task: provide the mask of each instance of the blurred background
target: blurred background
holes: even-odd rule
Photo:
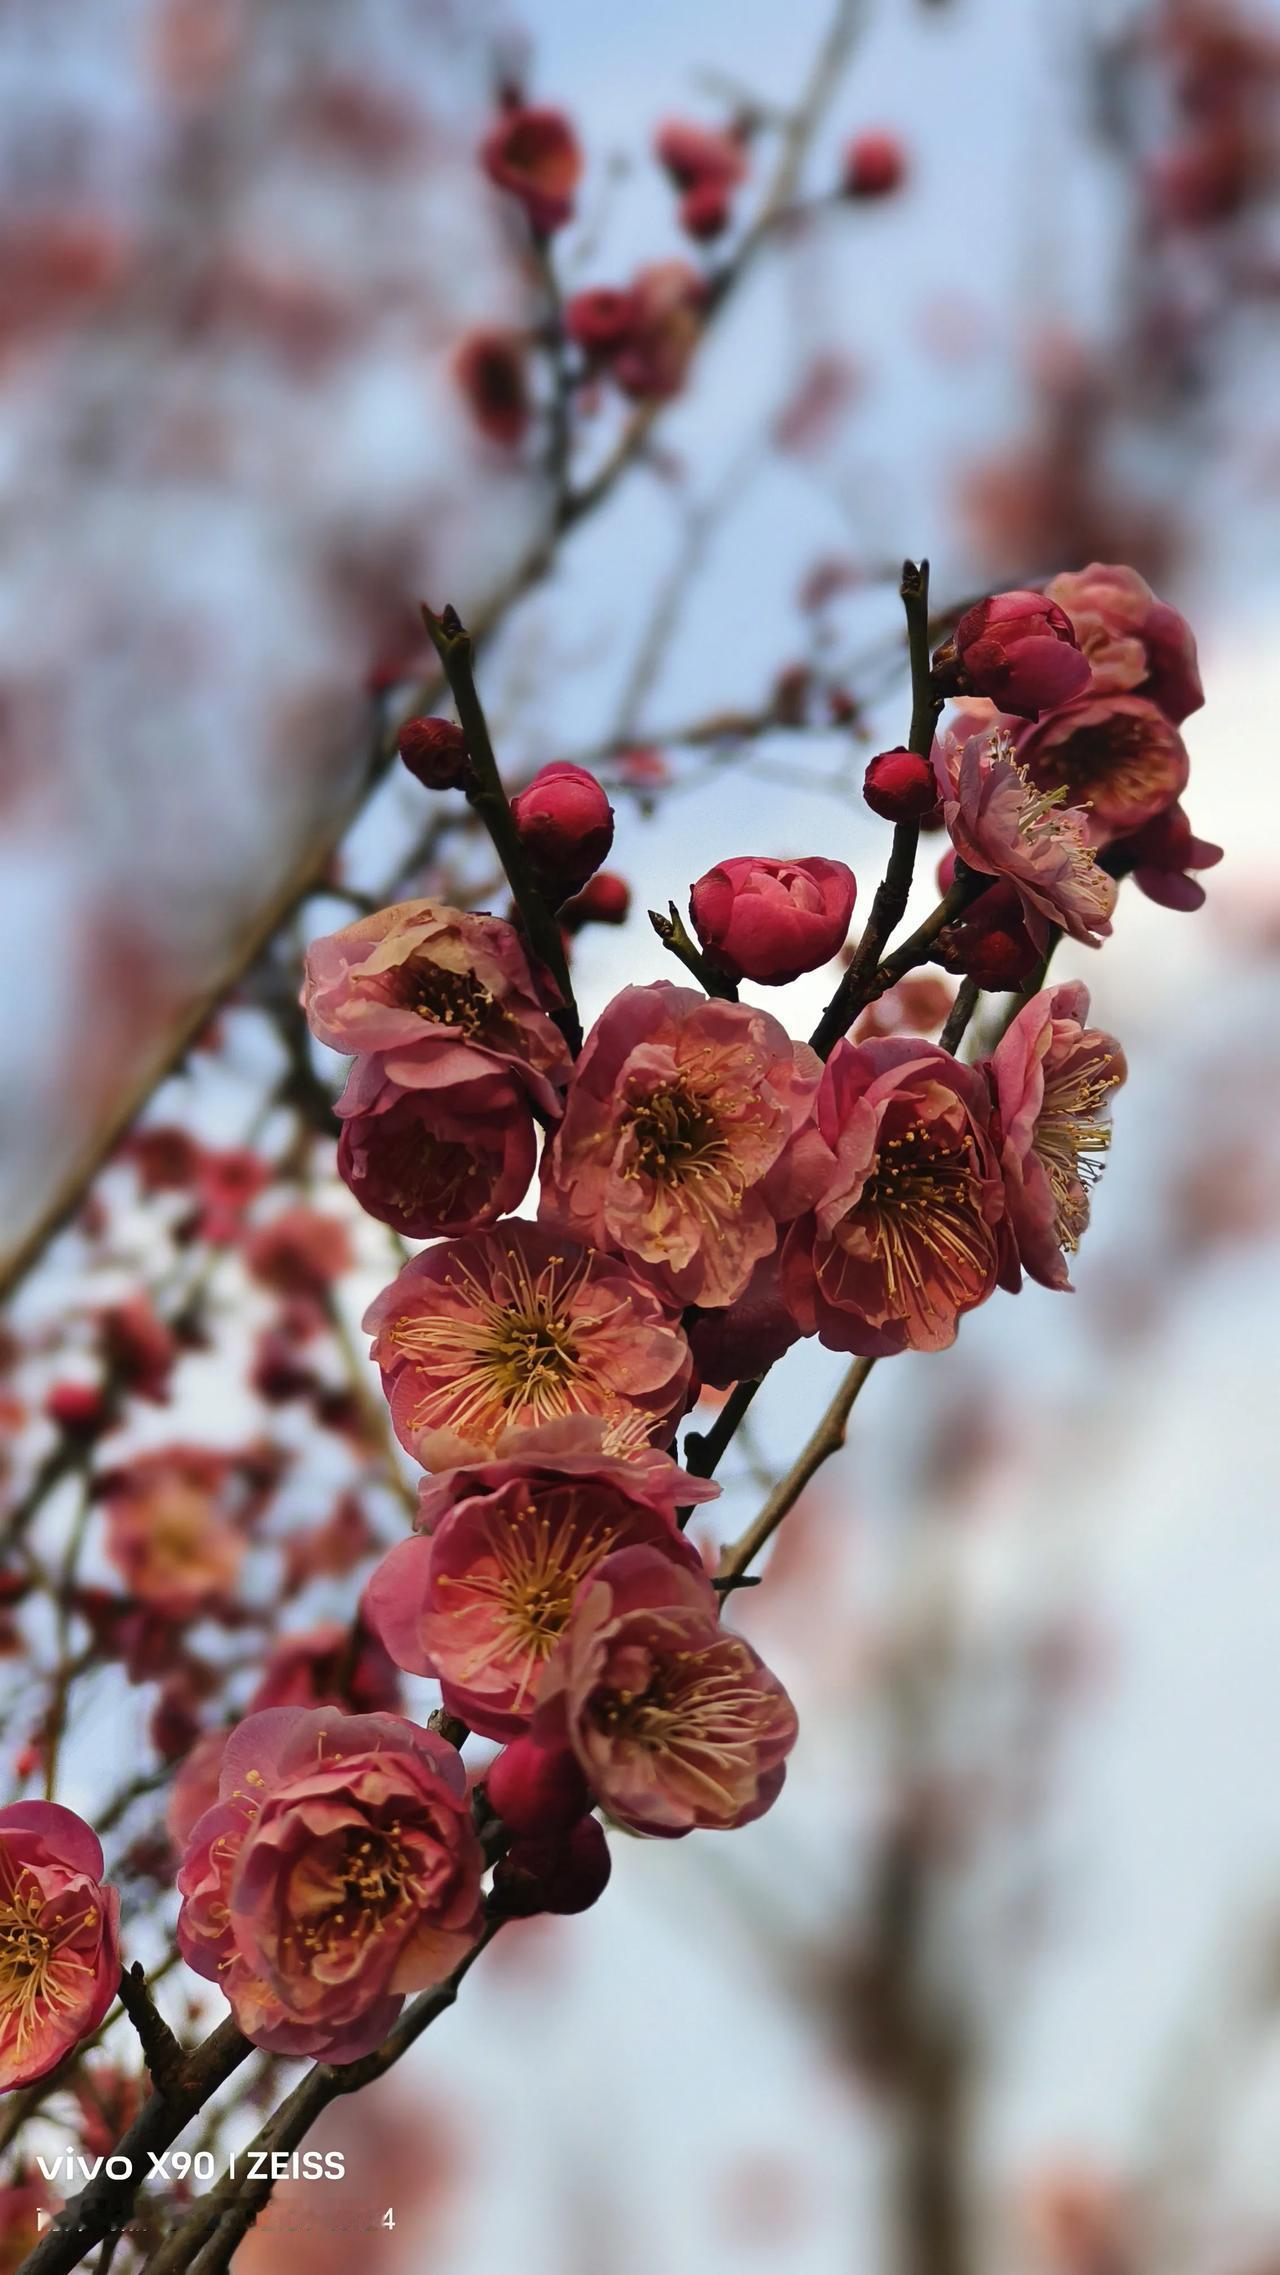
[[[385,758],[430,660],[416,609],[451,601],[485,633],[481,681],[509,781],[558,756],[595,763],[614,795],[630,919],[576,939],[575,980],[588,1015],[623,981],[671,974],[646,919],[722,856],[840,852],[867,905],[888,846],[858,787],[869,754],[906,736],[900,559],[929,555],[936,609],[1098,559],[1132,562],[1196,627],[1208,701],[1188,724],[1193,826],[1227,848],[1203,912],[1175,915],[1127,891],[1106,953],[1062,952],[1130,1059],[1112,1155],[1068,1302],[1033,1286],[966,1319],[956,1351],[876,1370],[844,1453],[803,1499],[737,1618],[795,1694],[803,1733],[781,1802],[734,1841],[616,1842],[608,1897],[583,1919],[509,1929],[409,2064],[325,2123],[348,2182],[289,2193],[235,2261],[252,2275],[349,2266],[340,2217],[397,2215],[364,2246],[388,2272],[736,2275],[767,2265],[806,2275],[1277,2275],[1280,2258],[1280,1537],[1275,1426],[1280,818],[1271,797],[1280,587],[1280,4],[1275,0],[789,0],[588,1],[388,0],[9,0],[0,13],[0,963],[0,1222],[24,1278],[11,1296],[0,1389],[15,1540],[0,1617],[7,1785],[107,1815],[141,1955],[164,1953],[173,1867],[159,1819],[172,1766],[249,1694],[267,1637],[349,1617],[362,1569],[405,1520],[358,1344],[360,1311],[397,1261],[336,1180],[323,1132],[338,1065],[307,1050],[293,1008],[304,941],[395,893],[494,900],[483,851]],[[196,1626],[139,1625],[101,1540],[102,1471],[177,1443],[218,1451],[236,1471],[248,1550],[233,1612]],[[568,479],[591,509],[567,520],[553,439],[555,298],[673,261],[733,282],[668,392],[627,402],[602,382],[576,398]],[[555,238],[555,290],[475,153],[510,85],[570,116],[588,159],[573,224]],[[837,1362],[804,1350],[764,1390],[703,1535],[737,1534],[835,1386]],[[723,237],[692,243],[651,145],[669,118],[746,121],[750,166]],[[265,1261],[264,1231],[295,1205],[340,1224],[348,1264],[319,1301],[302,1265]],[[882,196],[839,196],[844,151],[862,134],[891,137],[902,174]],[[83,2137],[65,2092],[6,2147],[0,2190],[29,2184],[32,2147]],[[99,1459],[53,1393],[107,1382],[113,1403]],[[830,989],[819,974],[770,1003],[802,1033]],[[776,173],[798,114],[795,179]]]

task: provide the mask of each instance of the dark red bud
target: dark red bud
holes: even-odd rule
[[[425,787],[434,791],[456,790],[464,787],[469,774],[469,758],[465,739],[459,726],[442,718],[419,716],[406,722],[400,733],[398,746],[401,759],[408,771]]]
[[[866,769],[863,788],[865,800],[873,812],[894,823],[921,821],[933,812],[939,801],[938,785],[930,761],[902,745],[874,756]]]

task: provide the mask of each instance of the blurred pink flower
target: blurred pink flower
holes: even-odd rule
[[[580,1246],[548,1228],[515,1221],[489,1232],[439,1244],[407,1265],[365,1315],[399,1438],[426,1468],[439,1469],[493,1450],[506,1432],[575,1415],[596,1415],[604,1422],[606,1450],[632,1452],[670,1436],[687,1400],[691,1371],[687,1342],[657,1295],[624,1264]]]
[[[1004,731],[972,735],[962,745],[949,738],[936,744],[934,758],[946,826],[957,854],[974,870],[1010,881],[1043,940],[1045,926],[1057,925],[1074,938],[1094,946],[1110,931],[1116,884],[1099,866],[1085,833],[1087,816],[1064,804],[1061,787],[1044,793],[1033,782],[1018,750]],[[1046,728],[1071,713],[1052,713],[1043,724]]]
[[[354,1256],[348,1230],[338,1219],[302,1202],[280,1209],[274,1216],[253,1228],[245,1244],[245,1263],[252,1277],[262,1285],[283,1296],[324,1297],[330,1286],[350,1268]]]
[[[640,269],[629,288],[629,319],[626,335],[611,357],[613,375],[624,392],[639,399],[664,400],[680,393],[702,330],[707,293],[704,279],[685,261],[671,260]]]
[[[1021,1263],[1043,1285],[1064,1290],[1071,1287],[1063,1252],[1074,1253],[1090,1218],[1089,1188],[1100,1172],[1099,1159],[1110,1143],[1108,1100],[1127,1075],[1124,1057],[1113,1037],[1087,1027],[1090,993],[1075,982],[1039,992],[1012,1022],[988,1064],[1002,1135],[1002,1163],[1010,1224]]]
[[[364,1598],[364,1616],[400,1667],[440,1679],[446,1708],[486,1736],[506,1738],[527,1727],[547,1661],[567,1626],[577,1591],[605,1557],[621,1546],[647,1545],[686,1567],[699,1568],[696,1553],[676,1528],[676,1507],[714,1496],[715,1488],[691,1479],[661,1454],[626,1461],[603,1453],[601,1426],[579,1421],[534,1434],[540,1445],[479,1466],[460,1468],[423,1483],[417,1536],[396,1546],[373,1574]]]
[[[959,1317],[992,1294],[1002,1258],[1003,1195],[990,1126],[990,1103],[983,1077],[933,1045],[904,1037],[836,1046],[826,1068],[817,1104],[818,1125],[835,1159],[829,1185],[816,1209],[792,1227],[783,1244],[783,1293],[800,1326],[830,1348],[871,1356],[942,1348],[953,1342]]]
[[[809,1124],[821,1066],[807,1045],[795,1044],[770,1014],[661,982],[623,989],[598,1020],[577,1063],[560,1130],[544,1156],[542,1216],[597,1246],[625,1256],[675,1304],[725,1305],[744,1292],[756,1262],[776,1247],[779,1225],[813,1202],[830,1166]]]
[[[505,449],[513,449],[522,441],[533,415],[526,370],[526,342],[520,333],[488,327],[470,331],[459,344],[451,364],[455,381],[477,428],[491,441]]]
[[[1059,575],[1046,586],[1047,596],[1067,612],[1092,672],[1093,693],[1138,693],[1153,701],[1175,727],[1204,703],[1195,639],[1188,623],[1177,610],[1157,600],[1148,583],[1133,569],[1123,565],[1094,562],[1082,570]]]
[[[542,1739],[568,1738],[595,1796],[617,1822],[634,1832],[676,1839],[699,1827],[730,1829],[761,1816],[778,1796],[797,1731],[795,1712],[784,1689],[748,1643],[719,1625],[717,1596],[705,1577],[648,1548],[635,1547],[608,1558],[581,1592],[570,1626],[544,1677],[533,1733]]]
[[[549,107],[526,106],[516,102],[506,109],[491,129],[481,148],[481,162],[492,183],[520,201],[535,232],[544,236],[562,225],[572,216],[574,196],[583,169],[582,155],[571,123],[563,112]]]
[[[471,1824],[466,1777],[459,1755],[444,1740],[394,1715],[347,1715],[334,1708],[278,1708],[252,1715],[233,1732],[223,1756],[219,1802],[196,1823],[179,1877],[179,1947],[194,1970],[221,1985],[245,2034],[271,2051],[350,2062],[377,2044],[394,2021],[405,1995],[444,1980],[480,1935],[482,1855]]]
[[[105,1493],[105,1552],[134,1598],[171,1621],[190,1620],[225,1598],[235,1586],[246,1546],[243,1532],[228,1514],[221,1495],[230,1467],[225,1455],[176,1444],[138,1457],[109,1476]]]
[[[96,1834],[72,1811],[49,1802],[27,1801],[0,1810],[0,2093],[39,2079],[100,2022],[115,1997],[120,1973],[118,1893],[102,1883],[104,1857]]]

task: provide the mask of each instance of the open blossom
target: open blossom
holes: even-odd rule
[[[493,184],[518,199],[524,205],[531,227],[541,236],[551,232],[569,220],[584,162],[572,125],[563,112],[550,107],[513,104],[504,111],[483,142],[480,161]]]
[[[761,984],[782,985],[827,963],[845,943],[857,888],[853,872],[841,861],[818,856],[792,861],[740,856],[717,864],[693,885],[689,909],[698,938],[716,966],[735,979],[745,978]]]
[[[303,1005],[314,1035],[337,1051],[379,1055],[428,1042],[465,1043],[516,1069],[540,1111],[556,1112],[555,1085],[566,1081],[570,1064],[564,1040],[544,1007],[518,935],[504,920],[457,910],[428,899],[389,906],[313,943],[307,954]]]
[[[1175,727],[1204,703],[1194,635],[1180,612],[1158,600],[1145,580],[1129,566],[1092,562],[1083,570],[1057,576],[1047,587],[1047,596],[1065,610],[1074,625],[1077,641],[1092,670],[1092,693],[1138,693],[1153,701]]]
[[[646,1547],[622,1549],[604,1562],[581,1592],[572,1620],[544,1678],[533,1734],[545,1741],[568,1740],[596,1797],[616,1822],[637,1833],[676,1839],[697,1828],[732,1829],[762,1815],[778,1796],[798,1727],[788,1694],[749,1644],[720,1625],[715,1593],[706,1577]]]
[[[411,1261],[365,1316],[399,1440],[430,1470],[492,1451],[510,1428],[542,1425],[569,1415],[595,1415],[603,1422],[608,1451],[632,1452],[669,1438],[688,1398],[692,1364],[686,1341],[656,1293],[623,1264],[546,1228],[516,1221],[485,1233],[439,1244]]]
[[[1079,983],[1070,983],[1040,992],[1016,1015],[993,1055],[988,1068],[1002,1135],[1002,1163],[1010,1224],[1021,1263],[1034,1278],[1057,1290],[1071,1287],[1064,1252],[1073,1254],[1089,1221],[1091,1188],[1110,1140],[1108,1102],[1127,1074],[1124,1056],[1113,1037],[1088,1027],[1089,991]]]
[[[1064,804],[1061,788],[1042,791],[1030,777],[1022,756],[1004,732],[971,735],[962,745],[949,737],[935,745],[934,759],[946,826],[957,854],[974,870],[1010,881],[1032,921],[1031,929],[1057,924],[1074,939],[1094,945],[1110,931],[1116,892],[1114,881],[1099,867],[1086,835],[1086,815]],[[1050,714],[1046,726],[1069,713]]]
[[[346,1272],[354,1259],[348,1228],[336,1218],[302,1203],[287,1207],[253,1229],[245,1245],[245,1262],[253,1279],[282,1296],[322,1298],[332,1284]]]
[[[100,2022],[114,1999],[120,1974],[118,1893],[101,1882],[105,1864],[99,1839],[77,1815],[58,1804],[28,1800],[0,1810],[0,2093],[43,2077]]]
[[[192,1618],[226,1597],[236,1584],[245,1549],[245,1535],[227,1510],[224,1497],[228,1466],[224,1456],[196,1447],[174,1446],[143,1455],[109,1476],[104,1497],[106,1520],[105,1552],[134,1598],[174,1622]]]
[[[536,1161],[535,1125],[527,1091],[514,1073],[482,1050],[439,1041],[355,1060],[336,1111],[343,1124],[336,1157],[339,1172],[366,1212],[412,1239],[464,1232],[491,1224],[517,1207],[528,1188]]]
[[[555,1425],[548,1431],[513,1433],[512,1445],[527,1437],[532,1447],[431,1479],[422,1488],[418,1534],[394,1548],[371,1577],[364,1601],[365,1619],[405,1671],[439,1678],[446,1707],[484,1735],[503,1739],[526,1729],[547,1662],[568,1624],[576,1593],[604,1558],[622,1546],[646,1545],[686,1567],[699,1568],[696,1554],[676,1527],[676,1507],[712,1497],[717,1489],[692,1478],[661,1454],[626,1461],[603,1453],[601,1426],[582,1422]]]
[[[1094,842],[1139,828],[1175,802],[1189,779],[1189,757],[1178,731],[1152,702],[1138,695],[1090,695],[1042,719],[1018,740],[1017,760],[1039,789],[1064,795],[1071,805],[1086,808]]]
[[[277,1707],[252,1715],[233,1732],[223,1755],[217,1804],[197,1820],[180,1874],[179,1946],[189,1965],[222,1988],[245,2035],[273,2052],[351,2062],[377,2044],[394,2021],[405,1995],[442,1981],[473,1947],[481,1929],[481,1852],[472,1825],[460,1755],[442,1739],[392,1714],[348,1715],[337,1709]]]
[[[476,427],[487,439],[505,449],[515,448],[523,438],[533,415],[527,373],[526,341],[519,332],[489,327],[472,330],[461,340],[452,361],[453,376]]]
[[[959,1317],[992,1294],[1005,1253],[1001,1227],[1004,1200],[990,1124],[990,1102],[983,1077],[935,1045],[901,1037],[834,1047],[816,1104],[818,1124],[835,1160],[830,1183],[816,1209],[790,1229],[782,1252],[782,1291],[799,1324],[829,1348],[876,1358],[912,1349],[937,1350],[953,1342]]]
[[[795,1043],[769,1014],[661,982],[622,990],[595,1024],[577,1064],[560,1131],[543,1158],[543,1216],[598,1247],[625,1255],[675,1304],[724,1305],[743,1293],[756,1262],[775,1248],[779,1225],[810,1204],[829,1166],[809,1124],[821,1066],[809,1047]]]

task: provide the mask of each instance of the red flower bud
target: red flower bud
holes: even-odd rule
[[[628,290],[601,287],[585,290],[569,298],[565,311],[565,328],[568,336],[592,359],[606,358],[621,348],[628,339],[635,316],[635,296]]]
[[[657,157],[679,189],[685,192],[709,185],[726,190],[739,184],[747,172],[747,157],[741,140],[735,135],[686,121],[666,121],[657,132],[654,146]]]
[[[626,880],[616,872],[601,869],[591,878],[581,892],[564,903],[559,912],[561,923],[572,933],[590,923],[597,923],[615,926],[625,923],[630,910],[631,890]]]
[[[513,449],[522,439],[529,424],[531,412],[522,336],[509,331],[482,329],[470,333],[460,342],[453,360],[453,374],[475,424],[489,440],[506,449]]]
[[[45,1400],[45,1413],[67,1434],[93,1436],[106,1426],[108,1418],[106,1402],[101,1385],[64,1380],[52,1386]]]
[[[717,865],[693,886],[690,905],[693,923],[700,941],[717,967],[736,979],[746,978],[767,985],[782,985],[827,963],[845,942],[856,896],[856,879],[844,863],[819,857],[790,862],[759,857],[738,857]]]
[[[604,1833],[596,1818],[585,1816],[566,1834],[516,1841],[494,1870],[494,1893],[504,1911],[515,1916],[530,1916],[542,1912],[569,1914],[586,1910],[600,1898],[611,1874],[611,1857]]]
[[[571,124],[562,112],[551,108],[515,104],[496,123],[481,146],[481,162],[491,181],[523,203],[531,226],[540,235],[548,234],[572,217],[574,193],[582,172],[582,155]]]
[[[681,226],[689,236],[700,242],[708,242],[724,232],[730,217],[730,202],[728,193],[718,182],[704,181],[690,189],[681,199],[679,213]]]
[[[900,140],[887,131],[867,131],[854,138],[845,151],[842,185],[844,194],[852,197],[875,198],[889,195],[899,188],[906,175],[906,156]]]
[[[460,789],[466,784],[469,767],[469,754],[461,728],[452,722],[436,717],[419,716],[409,719],[400,731],[398,746],[401,760],[410,773],[426,788],[436,791]]]
[[[969,691],[992,700],[1016,716],[1031,718],[1075,700],[1091,682],[1090,665],[1078,648],[1073,624],[1063,609],[1040,592],[1017,589],[985,599],[962,615],[950,646]]]
[[[519,1836],[547,1836],[565,1833],[585,1815],[590,1799],[585,1779],[571,1749],[544,1746],[525,1734],[510,1742],[493,1762],[483,1781],[490,1805],[510,1831]]]
[[[1002,881],[990,887],[973,902],[961,920],[942,931],[935,948],[935,960],[951,973],[971,977],[981,988],[1003,992],[1019,986],[1036,967],[1042,951],[1026,928],[1021,901],[1012,886]]]
[[[902,745],[874,756],[866,769],[863,787],[865,801],[874,813],[894,823],[922,821],[938,806],[938,786],[930,761]]]
[[[522,842],[542,882],[567,894],[579,890],[610,852],[614,831],[614,814],[603,788],[588,771],[569,762],[555,762],[541,769],[525,789],[512,800],[512,814]]]

